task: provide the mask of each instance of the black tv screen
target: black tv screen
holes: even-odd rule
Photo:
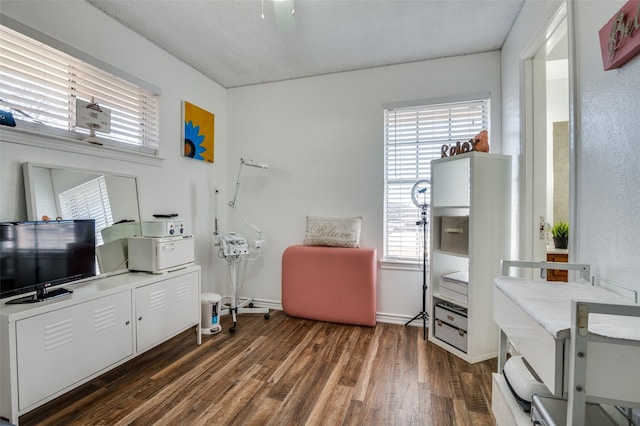
[[[0,224],[0,299],[37,290],[39,299],[44,299],[48,288],[96,275],[95,244],[95,220],[63,220],[61,221],[14,222],[4,222]]]

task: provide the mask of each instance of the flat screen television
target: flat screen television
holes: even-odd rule
[[[32,303],[71,293],[71,291],[63,288],[50,289],[56,286],[96,275],[95,240],[95,220],[63,220],[59,221],[5,222],[0,223],[0,299],[35,291],[35,293],[21,298],[11,299],[5,303]]]

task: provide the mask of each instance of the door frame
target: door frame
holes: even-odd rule
[[[536,136],[544,127],[540,127],[538,117],[544,113],[542,121],[546,123],[546,105],[542,105],[535,98],[540,99],[540,85],[546,86],[546,82],[539,78],[535,68],[540,66],[536,56],[550,44],[555,30],[566,20],[568,51],[569,119],[569,147],[570,151],[569,178],[569,221],[571,225],[569,240],[570,248],[569,261],[573,263],[578,257],[576,238],[579,228],[576,211],[577,199],[578,148],[576,126],[577,121],[575,64],[574,15],[572,0],[562,0],[549,13],[538,30],[531,38],[520,54],[521,126],[523,162],[522,175],[523,179],[521,199],[522,214],[520,220],[520,257],[524,260],[541,261],[542,247],[539,238],[539,217],[546,214],[544,208],[540,214],[540,204],[546,205],[546,192],[536,187],[536,181],[544,176],[546,183],[546,156],[544,160],[545,166],[535,167],[542,154],[535,147]],[[546,130],[543,137],[546,141]]]

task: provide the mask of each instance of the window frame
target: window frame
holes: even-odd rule
[[[384,179],[383,184],[383,251],[381,263],[383,267],[391,269],[419,269],[422,265],[422,227],[416,224],[421,218],[421,212],[411,201],[411,190],[417,181],[423,179],[431,180],[431,159],[441,158],[442,146],[468,141],[481,130],[485,129],[491,132],[491,94],[487,92],[479,92],[466,95],[436,98],[383,104]],[[481,124],[474,123],[465,133],[452,135],[452,125],[447,126],[447,138],[423,136],[423,132],[417,132],[424,120],[415,124],[417,138],[410,142],[411,137],[401,137],[403,146],[413,147],[416,152],[416,163],[406,166],[412,160],[407,156],[402,157],[397,138],[392,133],[398,125],[389,125],[389,114],[393,111],[409,112],[422,109],[439,109],[446,106],[450,108],[455,105],[473,104],[479,102],[483,105]],[[400,224],[395,220],[396,226],[404,226],[404,233],[413,233],[414,237],[409,250],[415,250],[415,256],[401,256],[389,252],[394,243],[390,242],[390,214],[393,210],[399,215],[404,222]],[[397,182],[399,195],[390,195],[390,183]],[[429,250],[431,230],[427,227],[427,250]],[[398,206],[395,210],[388,205],[394,201]],[[415,216],[405,212],[406,218],[402,215],[403,208],[406,212],[414,211]],[[431,156],[425,159],[426,152],[431,152]],[[395,163],[405,161],[400,167]],[[394,152],[389,152],[392,144]],[[416,172],[411,176],[405,175]],[[395,161],[394,165],[389,163]],[[396,170],[392,171],[393,166]]]
[[[61,129],[23,120],[14,112],[14,117],[19,126],[13,127],[1,126],[0,131],[1,141],[66,151],[153,165],[159,165],[162,159],[160,155],[160,124],[155,125],[156,137],[150,140],[150,145],[140,139],[135,143],[123,142],[98,134],[97,138],[103,145],[91,144],[81,141],[89,136],[87,130],[82,129],[78,131]],[[88,67],[93,67],[97,72],[110,74],[111,78],[120,80],[136,86],[141,90],[146,92],[156,99],[152,108],[155,119],[159,124],[160,110],[160,89],[129,74],[95,58],[0,13],[2,26],[71,57],[77,61],[84,63]],[[108,104],[100,103],[108,108]]]
[[[94,219],[96,223],[95,230],[97,246],[104,243],[101,231],[113,224],[113,216],[109,200],[109,196],[104,175],[100,175],[87,181],[77,185],[59,193],[56,201],[59,205],[59,209],[63,217],[74,219]],[[79,209],[89,214],[87,215],[74,213]]]

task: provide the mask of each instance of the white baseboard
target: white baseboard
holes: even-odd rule
[[[377,313],[377,320],[378,322],[404,325],[414,317],[412,316],[402,315],[383,313]],[[407,325],[412,326],[418,326],[422,327],[422,320],[416,320]]]
[[[382,323],[396,324],[403,325],[414,316],[401,315],[384,313],[376,313],[376,321]],[[275,301],[262,299],[258,299],[254,298],[253,300],[255,305],[258,307],[266,307],[270,309],[282,311],[283,309],[281,302]],[[417,320],[408,325],[412,326],[422,326],[422,321]]]

